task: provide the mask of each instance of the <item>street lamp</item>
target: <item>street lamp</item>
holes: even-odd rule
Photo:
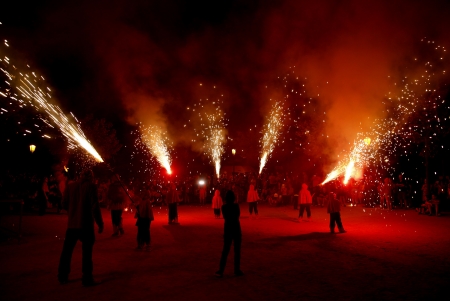
[[[34,145],[30,145],[29,148],[30,148],[30,152],[33,153],[34,153],[34,152],[36,148],[36,146]]]

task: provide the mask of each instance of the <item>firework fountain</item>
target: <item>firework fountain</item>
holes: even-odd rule
[[[68,140],[68,148],[73,149],[81,147],[83,149],[94,158],[96,162],[103,162],[103,159],[87,139],[74,115],[71,112],[71,118],[76,122],[72,122],[66,114],[65,115],[58,105],[52,103],[51,90],[49,87],[43,88],[45,81],[44,77],[30,70],[28,73],[20,71],[10,60],[7,56],[1,55],[0,61],[1,67],[0,69],[6,77],[6,82],[9,88],[5,89],[4,91],[0,91],[0,95],[8,99],[16,101],[20,107],[29,106],[35,107],[39,112],[44,112],[48,119],[41,120],[52,128],[54,124]],[[5,46],[9,47],[7,41],[5,41]]]
[[[448,123],[448,108],[442,94],[449,89],[441,80],[446,77],[444,60],[446,52],[444,47],[436,45],[431,41],[423,38],[421,46],[425,48],[422,58],[414,57],[408,69],[413,70],[412,74],[404,75],[400,82],[393,84],[399,89],[397,93],[389,92],[383,102],[385,106],[385,119],[376,119],[368,132],[358,134],[349,155],[332,170],[322,184],[326,183],[344,175],[344,185],[354,175],[355,169],[370,165],[375,164],[393,176],[394,170],[390,161],[390,157],[397,154],[399,150],[403,150],[406,157],[408,153],[405,149],[411,149],[421,144],[428,145],[433,144],[433,140],[437,135],[436,133],[444,130],[444,123]]]
[[[207,123],[205,123],[204,134],[205,132],[205,147],[209,156],[212,161],[214,165],[217,178],[220,178],[221,158],[224,151],[223,145],[225,141],[225,136],[226,132],[223,123],[223,112],[219,108],[214,112],[205,114]]]
[[[170,154],[168,148],[170,144],[169,140],[166,133],[160,127],[149,125],[151,126],[145,126],[141,123],[139,124],[139,128],[141,139],[147,147],[150,152],[167,172],[168,174],[172,174],[171,167],[171,161]]]
[[[275,147],[275,146],[280,135],[281,130],[283,126],[282,121],[283,107],[280,102],[275,102],[272,107],[271,111],[264,126],[263,131],[263,135],[260,142],[262,147],[261,148],[261,153],[260,166],[259,173],[261,174],[262,171],[267,162],[267,161]]]

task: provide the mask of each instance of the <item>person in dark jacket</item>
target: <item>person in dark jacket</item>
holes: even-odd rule
[[[177,205],[180,201],[178,194],[178,192],[174,183],[172,183],[168,192],[166,196],[166,202],[168,206],[168,224],[178,224],[178,216]]]
[[[77,181],[69,183],[64,193],[63,202],[63,207],[68,213],[68,224],[58,270],[58,279],[61,284],[67,283],[70,270],[71,260],[73,251],[78,240],[82,241],[82,282],[83,286],[92,286],[98,284],[94,281],[92,273],[93,269],[92,253],[95,240],[94,221],[98,226],[98,233],[102,233],[104,225],[98,201],[97,186],[94,184],[93,173],[90,169],[82,172],[80,179]]]
[[[225,203],[222,207],[222,215],[224,219],[224,243],[221,257],[219,270],[214,274],[218,277],[222,277],[225,269],[227,258],[232,244],[234,241],[234,274],[237,276],[241,276],[244,274],[240,269],[240,257],[242,236],[239,218],[240,216],[240,210],[239,206],[235,201],[235,196],[232,190],[228,190],[225,197]]]
[[[332,192],[330,192],[328,196],[328,204],[327,211],[330,215],[330,233],[335,233],[335,226],[336,224],[338,228],[340,233],[344,233],[347,231],[345,231],[341,221],[340,210],[340,202],[337,198],[336,196],[337,195]]]

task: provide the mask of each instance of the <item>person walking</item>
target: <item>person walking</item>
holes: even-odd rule
[[[124,232],[122,218],[123,211],[127,204],[127,198],[125,194],[125,188],[122,184],[118,175],[114,175],[111,179],[111,183],[108,189],[107,197],[109,201],[109,207],[111,211],[111,219],[113,228],[113,232],[112,236],[118,236],[120,232],[123,236]]]
[[[241,276],[245,274],[240,270],[241,245],[242,239],[242,235],[239,218],[240,216],[240,211],[239,204],[235,203],[235,196],[232,190],[228,190],[225,197],[225,203],[222,207],[222,215],[224,219],[224,243],[222,252],[220,260],[219,269],[215,274],[216,277],[222,278],[225,269],[227,258],[232,242],[234,246],[234,274],[237,276]]]
[[[103,233],[104,225],[98,201],[97,188],[93,181],[94,176],[92,170],[85,170],[78,181],[69,183],[64,193],[63,200],[63,207],[68,213],[68,226],[66,231],[65,238],[58,269],[58,279],[61,284],[67,283],[70,270],[71,260],[73,251],[78,240],[82,242],[82,286],[92,286],[98,284],[93,277],[93,268],[92,253],[95,240],[94,220],[98,227],[98,233]]]
[[[257,201],[260,199],[257,192],[254,188],[254,186],[253,184],[249,186],[249,189],[247,195],[247,201],[249,204],[249,212],[251,217],[254,210],[256,218],[258,215]]]
[[[310,192],[306,183],[303,183],[300,192],[299,191],[298,203],[300,207],[299,214],[299,221],[303,221],[303,214],[306,208],[307,216],[307,220],[310,221],[311,215],[311,209],[310,209],[312,202],[312,197]]]
[[[168,224],[178,224],[178,220],[177,205],[180,201],[177,190],[176,189],[176,184],[172,183],[166,197],[166,202],[168,206]]]
[[[220,218],[220,211],[223,204],[222,198],[220,195],[220,190],[216,188],[214,196],[212,200],[212,207],[214,212],[215,218]]]
[[[335,193],[331,192],[330,192],[328,196],[327,214],[328,212],[330,216],[330,233],[334,234],[335,232],[335,226],[336,224],[340,233],[344,233],[346,232],[343,227],[341,220],[340,211],[340,202],[337,198]]]

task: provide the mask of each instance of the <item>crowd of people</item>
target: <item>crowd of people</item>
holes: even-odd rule
[[[377,196],[369,202],[365,182],[351,180],[346,186],[339,181],[332,181],[323,185],[321,177],[315,176],[308,178],[304,173],[300,176],[287,173],[276,173],[261,175],[251,173],[223,174],[220,179],[207,176],[190,177],[177,182],[169,181],[152,181],[148,184],[133,185],[122,180],[118,174],[114,174],[108,179],[101,181],[95,178],[91,170],[86,170],[76,179],[68,179],[63,172],[39,179],[31,176],[26,186],[24,176],[16,177],[10,182],[2,180],[1,187],[2,198],[25,198],[27,203],[35,204],[39,215],[44,215],[48,207],[55,208],[57,213],[66,210],[68,217],[68,226],[59,265],[58,280],[63,284],[68,281],[72,253],[78,240],[82,242],[83,286],[97,285],[92,276],[92,250],[95,239],[94,222],[98,227],[98,232],[102,234],[104,227],[100,207],[107,207],[111,213],[112,235],[117,237],[125,234],[122,222],[122,215],[125,210],[132,209],[135,213],[137,232],[136,238],[138,250],[149,250],[151,241],[150,228],[154,219],[152,206],[168,205],[168,224],[178,224],[178,205],[182,203],[189,204],[196,203],[200,205],[211,203],[212,212],[216,218],[223,217],[225,223],[224,245],[216,277],[222,277],[230,247],[234,244],[234,269],[237,276],[244,275],[240,268],[240,255],[241,233],[239,220],[240,214],[239,203],[247,203],[250,217],[258,217],[258,202],[264,202],[273,206],[292,206],[297,209],[299,222],[311,220],[311,206],[325,206],[330,216],[329,225],[330,233],[335,233],[335,227],[341,233],[345,233],[340,214],[341,206],[354,205],[369,205],[388,210],[416,207],[419,214],[440,215],[440,208],[448,202],[450,189],[449,177],[441,177],[430,187],[425,180],[419,192],[421,203],[415,207],[411,199],[413,186],[400,175],[395,181],[385,177],[376,188]],[[14,190],[17,186],[24,185],[22,189]],[[9,183],[10,190],[5,189]]]
[[[134,195],[143,198],[149,198],[151,203],[165,203],[167,194],[173,184],[178,192],[179,202],[183,204],[198,204],[202,205],[211,203],[217,189],[224,200],[227,189],[235,193],[237,203],[246,202],[249,189],[252,184],[258,196],[257,202],[252,205],[252,213],[258,214],[257,203],[266,203],[272,206],[292,206],[298,210],[298,204],[297,200],[303,184],[307,184],[312,196],[311,206],[326,206],[327,195],[331,192],[335,193],[342,205],[361,205],[369,207],[379,207],[389,210],[400,208],[423,208],[426,201],[430,203],[432,199],[434,204],[439,201],[439,211],[450,209],[450,176],[440,176],[429,186],[425,180],[419,180],[405,179],[401,173],[394,179],[387,177],[377,181],[365,178],[358,180],[350,179],[346,186],[339,180],[322,185],[323,178],[316,175],[309,176],[305,173],[296,174],[289,172],[278,172],[258,174],[249,172],[229,174],[223,173],[219,179],[210,175],[198,175],[179,179],[175,182],[152,180],[146,183],[126,183],[127,189],[132,190]],[[18,198],[24,200],[24,210],[29,211],[36,211],[41,215],[45,214],[50,207],[59,213],[62,209],[61,202],[63,193],[68,179],[64,171],[58,171],[51,175],[39,177],[25,173],[16,175],[8,173],[0,179],[0,198],[5,199]],[[120,185],[112,178],[97,180],[100,207],[115,206],[107,195],[110,185],[116,186],[116,190],[120,190]],[[423,211],[428,214],[436,213],[436,205],[431,208]],[[132,202],[129,200],[121,207],[128,208]],[[116,233],[122,231],[118,223]],[[115,222],[118,216],[114,216]]]

